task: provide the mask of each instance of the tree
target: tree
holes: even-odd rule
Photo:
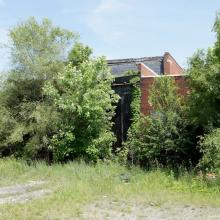
[[[19,24],[10,31],[11,43],[11,52],[12,68],[2,87],[0,95],[1,105],[0,118],[4,119],[0,123],[2,126],[0,132],[0,151],[3,155],[8,153],[10,148],[10,153],[23,156],[26,154],[33,158],[41,152],[45,152],[48,156],[50,137],[54,131],[58,129],[57,125],[59,120],[58,113],[53,110],[50,102],[43,93],[42,89],[45,83],[53,79],[58,73],[64,69],[64,62],[68,48],[74,39],[74,34],[68,31],[52,25],[51,21],[47,19],[43,19],[41,23],[38,23],[35,18],[31,17],[26,21]],[[10,128],[4,124],[9,121]]]
[[[152,108],[150,115],[146,116],[139,114],[139,118],[135,113],[135,118],[128,134],[128,141],[124,145],[128,147],[132,161],[146,167],[153,166],[158,164],[169,165],[183,164],[189,163],[190,157],[189,153],[190,149],[189,141],[187,137],[187,122],[185,112],[184,102],[177,92],[177,88],[173,79],[169,77],[158,77],[160,78],[155,78],[154,83],[151,87],[149,101]]]
[[[216,33],[216,41],[214,47],[210,48],[206,51],[202,50],[197,51],[194,55],[189,61],[189,65],[188,72],[189,76],[190,92],[189,102],[191,109],[191,118],[195,126],[201,127],[205,130],[210,130],[216,127],[220,127],[220,15],[218,14],[215,22],[214,29]]]
[[[71,62],[73,66],[77,67],[84,62],[89,60],[92,54],[92,50],[91,48],[87,46],[82,44],[82,43],[77,42],[69,53],[68,57],[68,61]]]
[[[214,30],[216,34],[216,41],[213,47],[209,47],[207,51],[203,50],[198,50],[192,57],[189,61],[189,65],[188,72],[189,76],[190,94],[189,98],[190,114],[190,118],[196,130],[195,136],[197,136],[199,140],[197,144],[197,149],[201,152],[201,157],[198,166],[199,167],[206,170],[214,170],[219,168],[220,148],[220,134],[219,130],[220,126],[220,13],[218,13],[216,19],[214,26]]]
[[[14,70],[25,78],[34,79],[42,79],[44,80],[53,77],[54,74],[62,70],[64,66],[64,62],[66,58],[67,50],[73,42],[75,35],[70,31],[53,26],[51,21],[47,18],[43,19],[41,23],[38,23],[34,17],[30,17],[27,21],[19,24],[10,31],[10,37],[12,42],[11,49],[11,57],[13,70]]]
[[[202,155],[202,156],[199,162],[198,167],[206,171],[219,171],[220,163],[220,128],[216,128],[218,129],[215,129],[209,133],[204,135],[205,136],[201,138],[199,144],[199,150],[201,151]]]
[[[79,63],[77,67],[73,66],[70,64],[65,68],[64,72],[59,73],[56,79],[52,82],[47,83],[44,88],[45,93],[51,100],[62,120],[59,126],[59,132],[52,136],[52,147],[56,161],[63,161],[76,158],[84,158],[91,161],[96,161],[99,159],[110,158],[112,144],[115,138],[111,130],[112,124],[112,118],[114,115],[115,105],[118,101],[118,97],[111,88],[111,83],[113,78],[104,59],[100,58],[101,59],[91,59],[87,61]]]

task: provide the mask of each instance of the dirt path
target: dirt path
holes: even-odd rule
[[[30,182],[25,184],[21,184],[12,186],[2,187],[0,189],[0,206],[1,204],[24,203],[30,200],[42,197],[44,195],[51,192],[50,190],[46,189],[42,189],[43,185],[46,182],[42,181],[32,181]]]
[[[95,201],[90,204],[86,205],[83,210],[78,219],[91,220],[220,220],[220,207],[212,207],[204,206],[198,207],[190,205],[184,205],[168,204],[161,206],[157,204],[153,203],[144,203],[121,201],[113,200],[105,196],[101,200]],[[44,185],[45,182],[41,181],[34,181],[28,183],[0,188],[0,205],[6,204],[23,203],[35,199],[39,198],[51,192],[51,190],[45,188]]]
[[[199,207],[179,205],[175,205],[163,206],[161,207],[154,204],[133,204],[125,202],[107,201],[99,201],[90,205],[86,206],[82,215],[82,219],[99,220],[111,219],[112,220],[220,220],[220,208],[208,207]]]

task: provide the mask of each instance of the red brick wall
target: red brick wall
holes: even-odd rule
[[[164,74],[167,75],[181,75],[183,74],[183,70],[172,56],[167,52],[164,55],[163,63],[164,69]]]
[[[148,101],[150,88],[152,85],[155,77],[142,77],[140,81],[141,93],[141,112],[146,115],[150,113],[151,107]],[[182,75],[178,75],[180,76],[164,76],[167,77],[174,77],[175,79],[175,81],[179,89],[179,91],[178,91],[180,95],[185,96],[187,95],[188,89],[186,80],[186,76]]]
[[[150,87],[152,86],[154,79],[154,77],[147,77],[145,78],[141,78],[140,80],[141,96],[141,113],[145,114],[146,115],[150,113],[151,108],[148,102],[149,94]]]

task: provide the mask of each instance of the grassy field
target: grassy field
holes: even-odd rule
[[[84,209],[90,210],[92,204],[107,203],[119,203],[149,205],[157,207],[162,207],[166,205],[177,206],[182,205],[186,206],[190,205],[196,207],[206,206],[215,207],[220,207],[220,181],[218,178],[214,180],[205,181],[198,177],[185,173],[175,179],[173,172],[157,170],[145,172],[137,168],[133,168],[129,169],[114,163],[105,164],[87,165],[83,163],[70,163],[63,165],[56,165],[48,166],[43,163],[38,163],[33,166],[29,166],[23,161],[17,161],[14,159],[2,159],[0,162],[0,187],[11,186],[17,184],[23,184],[32,181],[46,181],[41,187],[45,189],[50,189],[52,193],[49,193],[40,198],[20,204],[4,204],[0,205],[0,219],[81,219],[91,219],[82,215]],[[129,206],[121,206],[125,213],[130,212]]]

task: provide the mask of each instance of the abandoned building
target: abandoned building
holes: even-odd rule
[[[117,137],[117,141],[116,146],[121,146],[122,142],[126,140],[128,128],[130,127],[131,121],[131,112],[132,90],[132,85],[129,80],[133,77],[131,74],[127,75],[128,72],[132,73],[140,77],[139,83],[141,92],[141,104],[140,109],[143,114],[150,114],[151,107],[148,102],[149,90],[153,82],[155,77],[162,77],[166,76],[170,77],[174,77],[179,90],[180,95],[186,95],[187,91],[186,80],[183,69],[170,54],[171,53],[166,52],[163,56],[149,57],[135,58],[108,60],[108,65],[110,68],[112,73],[115,77],[115,80],[112,86],[116,93],[121,97],[116,110],[116,114],[114,120],[115,124],[113,129]]]

